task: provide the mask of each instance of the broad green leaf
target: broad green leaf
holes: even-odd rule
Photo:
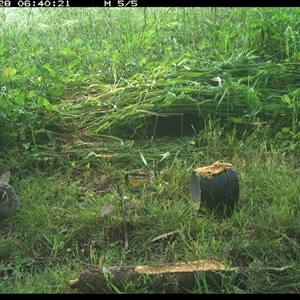
[[[16,75],[17,71],[16,69],[9,67],[8,67],[4,69],[3,72],[3,77],[9,79],[11,79]]]
[[[36,93],[32,90],[28,92],[26,96],[26,98],[30,98],[29,99],[33,97],[35,94]]]
[[[51,90],[51,95],[55,97],[58,97],[62,95],[64,93],[56,89],[53,90]]]
[[[290,104],[291,102],[291,101],[288,95],[285,95],[281,97],[282,101],[285,103]]]
[[[139,64],[140,66],[144,66],[147,62],[147,58],[146,57],[142,57]]]
[[[44,65],[43,64],[43,68],[47,70],[52,76],[55,76],[56,74],[56,72],[51,68],[49,63],[48,63]]]
[[[51,142],[54,142],[55,138],[55,133],[51,131],[47,130],[46,129],[46,133],[48,137]]]

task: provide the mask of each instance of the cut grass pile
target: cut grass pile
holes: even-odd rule
[[[94,8],[57,10],[55,9],[23,9],[20,16],[15,15],[13,10],[2,10],[3,31],[0,37],[2,58],[1,113],[2,138],[9,141],[20,139],[30,148],[53,139],[62,132],[76,133],[83,130],[87,135],[104,134],[125,137],[149,137],[156,134],[157,118],[165,117],[166,113],[177,114],[192,113],[206,120],[208,114],[241,125],[263,122],[271,127],[275,142],[286,143],[286,147],[293,146],[298,137],[297,131],[298,125],[297,112],[299,108],[299,64],[298,21],[299,9],[279,8],[251,9],[243,8],[227,9],[221,8],[213,13],[207,8],[109,9]],[[272,27],[276,23],[276,32]]]

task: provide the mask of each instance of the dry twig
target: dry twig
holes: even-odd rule
[[[176,231],[172,231],[158,236],[152,239],[150,242],[153,242],[164,238],[179,232],[179,230],[174,230]]]

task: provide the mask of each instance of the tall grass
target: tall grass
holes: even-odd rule
[[[298,9],[280,8],[273,9],[221,8],[213,13],[206,8],[177,8],[159,9],[141,8],[133,10],[121,9],[106,10],[98,8],[57,10],[22,9],[23,18],[15,16],[13,11],[2,9],[3,31],[1,35],[3,75],[1,99],[4,110],[2,114],[3,138],[14,139],[18,130],[22,139],[32,138],[31,123],[37,131],[41,127],[53,132],[89,128],[92,132],[118,135],[124,123],[129,124],[128,135],[145,135],[149,115],[170,112],[193,112],[203,118],[209,114],[222,115],[236,123],[255,123],[259,117],[275,128],[275,134],[294,140],[296,136],[298,99],[298,35]],[[70,116],[73,126],[64,120]],[[87,115],[97,115],[97,124],[93,118]],[[266,22],[278,17],[278,22]],[[276,23],[276,31],[272,30],[272,23]],[[45,110],[50,117],[44,118]],[[22,113],[18,109],[19,105],[23,107]],[[16,35],[12,29],[17,29]],[[94,124],[91,129],[90,122]]]
[[[0,170],[11,170],[13,184],[21,200],[21,210],[8,222],[2,222],[0,232],[0,292],[5,293],[72,292],[67,281],[77,277],[80,271],[92,266],[129,265],[178,262],[200,259],[216,259],[241,268],[245,276],[244,285],[239,286],[246,292],[299,292],[299,235],[298,231],[299,141],[299,8],[200,8],[169,8],[103,9],[99,8],[37,9],[0,9],[0,58]],[[240,184],[240,198],[235,212],[231,218],[220,221],[204,211],[196,212],[190,200],[189,177],[193,168],[210,164],[217,160],[230,162],[237,168]],[[134,193],[128,187],[124,179],[125,173],[138,167],[157,171],[153,188]],[[193,292],[236,292],[236,277],[223,277],[223,283],[210,286],[201,275]],[[181,138],[157,138],[161,117],[170,120],[173,115],[180,119]],[[154,292],[146,278],[143,286],[126,282],[119,292]],[[126,217],[122,209],[118,186],[128,198],[125,204]],[[108,203],[115,208],[110,214],[101,217],[102,208]],[[189,115],[198,115],[200,125],[190,124]],[[129,248],[124,252],[125,228],[126,223]],[[177,233],[153,242],[154,238],[173,231]],[[186,125],[193,127],[193,136],[185,136]],[[168,125],[170,133],[174,130],[172,121]]]

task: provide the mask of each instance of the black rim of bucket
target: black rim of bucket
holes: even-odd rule
[[[239,196],[239,187],[238,178],[234,166],[216,175],[214,175],[212,179],[207,179],[201,176],[197,176],[195,171],[192,171],[191,178],[191,197],[193,202],[199,202],[210,211],[227,216],[230,216],[232,213]]]

